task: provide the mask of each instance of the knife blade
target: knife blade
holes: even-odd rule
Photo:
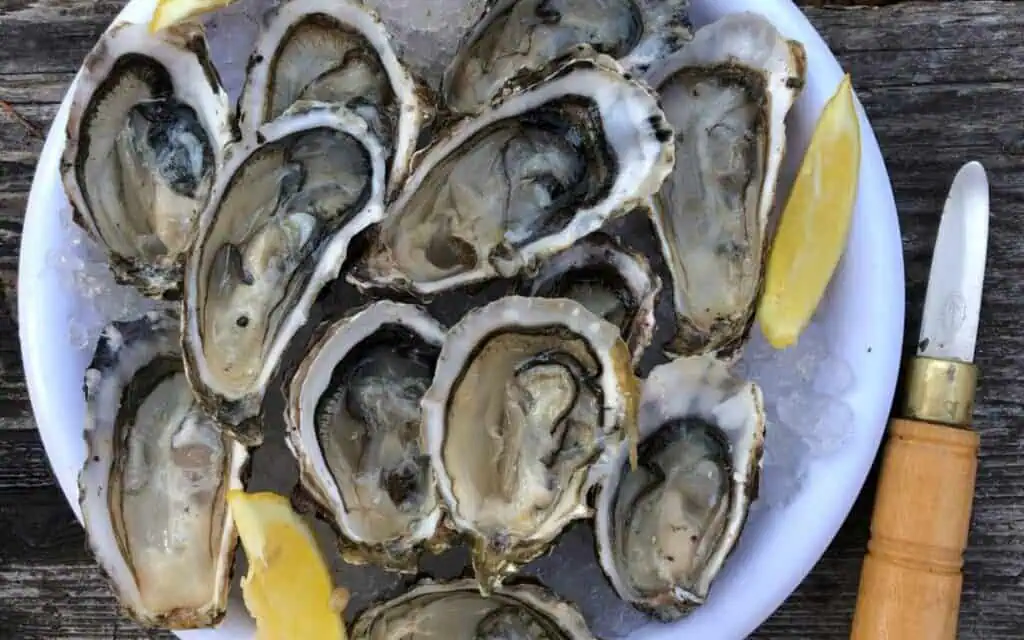
[[[989,187],[986,172],[979,162],[971,162],[964,165],[955,176],[944,206],[933,254],[924,305],[917,354],[925,357],[973,362],[987,253],[989,217]]]
[[[988,183],[983,167],[974,161],[961,168],[954,179],[943,212],[932,259],[917,355],[906,364],[902,417],[892,419],[882,460],[871,526],[871,537],[863,564],[850,640],[877,640],[881,638],[928,638],[932,640],[956,640],[962,584],[962,556],[967,543],[976,479],[979,433],[971,428],[977,372],[973,363],[987,250],[989,207]]]

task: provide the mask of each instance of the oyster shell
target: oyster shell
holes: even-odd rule
[[[499,640],[595,640],[581,614],[573,605],[562,600],[543,586],[525,583],[500,587],[488,597],[481,596],[474,580],[460,580],[449,583],[423,582],[410,591],[390,601],[372,607],[358,617],[352,629],[351,640],[391,640],[397,638],[412,640],[436,638],[465,638]]]
[[[504,88],[507,83],[522,72],[541,68],[581,44],[589,45],[599,52],[619,59],[629,73],[643,73],[653,61],[663,59],[690,38],[687,0],[489,0],[486,10],[461,43],[454,59],[444,74],[442,89],[447,105],[455,111],[470,113],[479,111]]]
[[[369,561],[395,569],[416,571],[418,546],[431,544],[441,518],[440,502],[435,493],[429,457],[421,448],[421,421],[420,400],[430,384],[445,335],[444,328],[418,306],[380,300],[331,324],[305,357],[288,386],[286,418],[288,444],[299,462],[301,485],[330,517],[343,538],[343,552],[348,561],[360,564]]]
[[[281,115],[298,100],[313,100],[343,105],[365,118],[376,135],[388,149],[390,160],[388,185],[400,185],[408,170],[422,123],[432,110],[421,89],[394,52],[387,32],[377,14],[358,2],[345,0],[289,0],[269,10],[249,65],[240,105],[240,121],[244,130],[252,130]]]
[[[108,254],[111,271],[119,282],[131,285],[148,297],[176,299],[181,295],[183,264],[195,233],[195,222],[221,166],[224,146],[233,138],[229,100],[211,63],[202,28],[184,23],[152,35],[145,24],[119,23],[105,33],[87,57],[75,85],[69,113],[61,171],[65,191],[73,207],[75,220]]]
[[[701,603],[739,537],[752,501],[756,498],[764,440],[765,420],[761,390],[755,383],[734,379],[723,362],[706,355],[678,359],[655,368],[644,384],[640,413],[639,467],[631,470],[624,447],[611,461],[597,501],[595,524],[600,564],[620,597],[666,621],[676,619]]]
[[[570,521],[591,515],[586,500],[592,464],[610,447],[634,433],[638,394],[627,348],[615,327],[572,300],[508,296],[471,312],[449,331],[439,358],[433,383],[422,399],[424,433],[439,491],[455,528],[468,535],[473,544],[473,565],[482,592],[487,593],[520,565],[542,554]]]
[[[247,450],[222,432],[214,420],[197,406],[184,373],[180,350],[178,312],[169,310],[149,313],[134,320],[114,323],[105,328],[85,377],[87,458],[79,476],[79,495],[83,522],[92,552],[110,580],[114,592],[125,612],[144,626],[178,630],[214,625],[225,613],[236,533],[227,512],[226,491],[243,487],[241,476],[248,458]]]
[[[761,287],[763,264],[770,241],[768,224],[786,141],[785,118],[805,81],[805,62],[803,45],[784,38],[770,22],[756,14],[732,14],[700,29],[689,44],[648,78],[660,93],[662,105],[676,135],[676,153],[679,161],[653,201],[654,220],[672,278],[678,331],[669,350],[675,354],[717,353],[728,359],[746,340]]]
[[[661,280],[651,269],[647,260],[642,254],[627,251],[611,236],[603,232],[595,232],[566,250],[545,261],[534,276],[528,279],[523,287],[525,295],[533,297],[568,298],[578,301],[589,310],[618,327],[632,354],[634,364],[638,361],[650,343],[655,324],[654,307],[661,285]]]
[[[360,289],[384,285],[426,295],[500,276],[511,277],[538,260],[562,250],[654,194],[671,168],[673,160],[672,136],[653,94],[642,84],[626,79],[612,58],[602,56],[564,60],[516,93],[447,131],[418,159],[417,166],[390,207],[369,255],[347,278]]]
[[[262,435],[252,418],[257,414],[266,388],[291,338],[304,323],[320,288],[338,275],[352,238],[382,216],[385,164],[383,149],[362,119],[344,108],[315,102],[299,102],[234,150],[199,222],[198,240],[187,264],[185,290],[184,355],[189,378],[203,404],[249,446],[260,443]]]

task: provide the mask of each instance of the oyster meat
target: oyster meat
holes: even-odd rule
[[[488,597],[481,596],[474,580],[461,580],[449,583],[436,583],[425,581],[403,595],[369,609],[358,617],[352,629],[351,640],[425,640],[439,638],[450,638],[484,640],[594,640],[580,612],[540,585],[525,583],[500,587]]]
[[[642,84],[625,78],[612,58],[600,57],[563,60],[520,91],[444,133],[425,151],[388,212],[369,254],[348,279],[361,288],[389,286],[428,295],[462,285],[519,274],[520,270],[565,248],[654,195],[673,165],[672,134],[651,91]]]
[[[676,134],[677,164],[653,201],[654,220],[672,279],[678,328],[669,351],[683,355],[715,353],[726,359],[736,353],[748,335],[763,276],[763,263],[770,243],[768,224],[786,140],[785,119],[805,81],[805,62],[803,45],[785,38],[762,16],[748,13],[729,15],[700,29],[686,47],[651,74],[648,81],[660,91],[662,106]]]
[[[360,2],[345,0],[287,0],[269,10],[250,61],[240,106],[239,117],[243,131],[250,131],[281,115],[298,100],[313,100],[343,105],[364,117],[388,151],[391,161],[388,181],[391,186],[400,184],[407,172],[423,120],[430,115],[431,109],[424,93],[394,52],[389,36],[377,15]]]
[[[73,207],[75,220],[108,254],[111,271],[119,282],[131,285],[148,297],[180,299],[185,256],[194,238],[196,217],[205,204],[222,162],[224,146],[233,138],[228,98],[211,63],[203,30],[195,25],[180,25],[152,35],[145,24],[119,23],[105,33],[87,57],[74,86],[61,169],[64,188]]]
[[[482,592],[487,593],[520,565],[542,554],[570,521],[590,515],[586,500],[593,464],[608,450],[634,432],[638,394],[629,353],[616,328],[573,300],[509,296],[468,313],[447,335],[432,384],[422,399],[424,433],[440,495],[457,530],[468,535],[473,544],[473,564]]]
[[[687,0],[489,0],[487,9],[460,45],[453,61],[445,72],[442,89],[447,105],[455,111],[470,113],[480,111],[518,74],[542,68],[553,60],[583,45],[618,59],[629,73],[644,73],[653,61],[663,59],[691,37]]]
[[[441,518],[440,502],[435,493],[429,457],[421,448],[421,398],[430,384],[445,335],[444,328],[420,307],[381,300],[332,323],[302,361],[289,386],[286,402],[288,444],[299,462],[301,484],[329,516],[342,537],[344,557],[354,563],[370,561],[392,568],[415,572],[419,545],[431,544]]]
[[[199,222],[198,237],[186,267],[184,355],[189,377],[202,403],[250,447],[263,439],[255,420],[267,385],[289,341],[306,320],[308,312],[322,286],[337,277],[353,237],[381,218],[385,169],[383,149],[363,119],[344,108],[316,102],[298,102],[234,150]]]
[[[595,232],[564,251],[544,262],[534,276],[528,279],[523,287],[525,295],[536,297],[567,298],[575,300],[594,313],[617,326],[630,349],[635,364],[650,343],[655,324],[654,307],[661,285],[661,280],[651,269],[647,260],[642,254],[627,251],[611,236],[603,232]]]
[[[595,520],[599,558],[602,567],[620,597],[666,621],[676,619],[705,601],[710,586],[738,540],[752,501],[756,498],[764,440],[765,418],[760,387],[733,377],[724,363],[710,356],[683,357],[655,368],[644,384],[640,412],[639,467],[632,469],[622,449],[611,461],[598,498]]]
[[[124,610],[143,626],[178,630],[215,625],[226,610],[231,565],[237,536],[227,512],[226,491],[243,488],[242,473],[248,458],[247,450],[221,431],[216,423],[195,401],[185,375],[180,350],[180,318],[175,310],[151,312],[134,320],[112,323],[103,332],[85,377],[87,458],[79,477],[79,499],[88,542]]]

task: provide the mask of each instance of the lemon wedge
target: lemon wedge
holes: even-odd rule
[[[150,32],[155,32],[206,13],[228,6],[237,0],[158,0],[154,13],[149,25]]]
[[[347,636],[341,614],[348,602],[348,592],[343,589],[334,589],[330,574],[311,530],[283,496],[272,493],[246,493],[240,490],[231,490],[227,497],[229,508],[249,564],[248,572],[242,581],[243,596],[247,608],[257,623],[257,640],[292,640],[303,638],[322,640],[345,640]]]
[[[769,343],[776,349],[783,349],[794,344],[811,319],[844,252],[855,202],[859,175],[861,148],[860,124],[850,77],[846,75],[826,105],[817,123],[779,222],[767,262],[764,287],[757,313],[762,332]]]

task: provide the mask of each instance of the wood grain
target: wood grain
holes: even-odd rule
[[[956,640],[962,585],[963,551],[967,543],[975,485],[979,433],[969,428],[911,420],[896,419],[889,426],[890,437],[882,455],[877,496],[870,528],[871,536],[864,561],[850,640],[915,637],[937,640]]]
[[[981,378],[974,421],[982,439],[972,528],[966,553],[959,637],[965,640],[1020,638],[1024,627],[1024,445],[1021,441],[1024,368],[1024,333],[1019,329],[1024,310],[1024,174],[1024,42],[1024,2],[979,1],[901,2],[874,8],[838,9],[835,5],[852,3],[806,1],[807,13],[850,72],[882,146],[899,206],[906,260],[908,349],[916,338],[926,275],[943,200],[955,170],[966,160],[982,160],[989,172],[992,188],[991,242],[978,356]],[[54,483],[32,424],[16,341],[0,340],[0,638],[136,638],[149,637],[117,614],[115,604],[87,553],[81,532]],[[0,0],[0,97],[34,123],[47,129],[72,73],[122,3],[101,0]],[[759,629],[756,638],[848,638],[873,498],[872,479],[822,560],[788,601]],[[25,200],[42,141],[0,109],[0,335],[14,335],[16,259]]]

